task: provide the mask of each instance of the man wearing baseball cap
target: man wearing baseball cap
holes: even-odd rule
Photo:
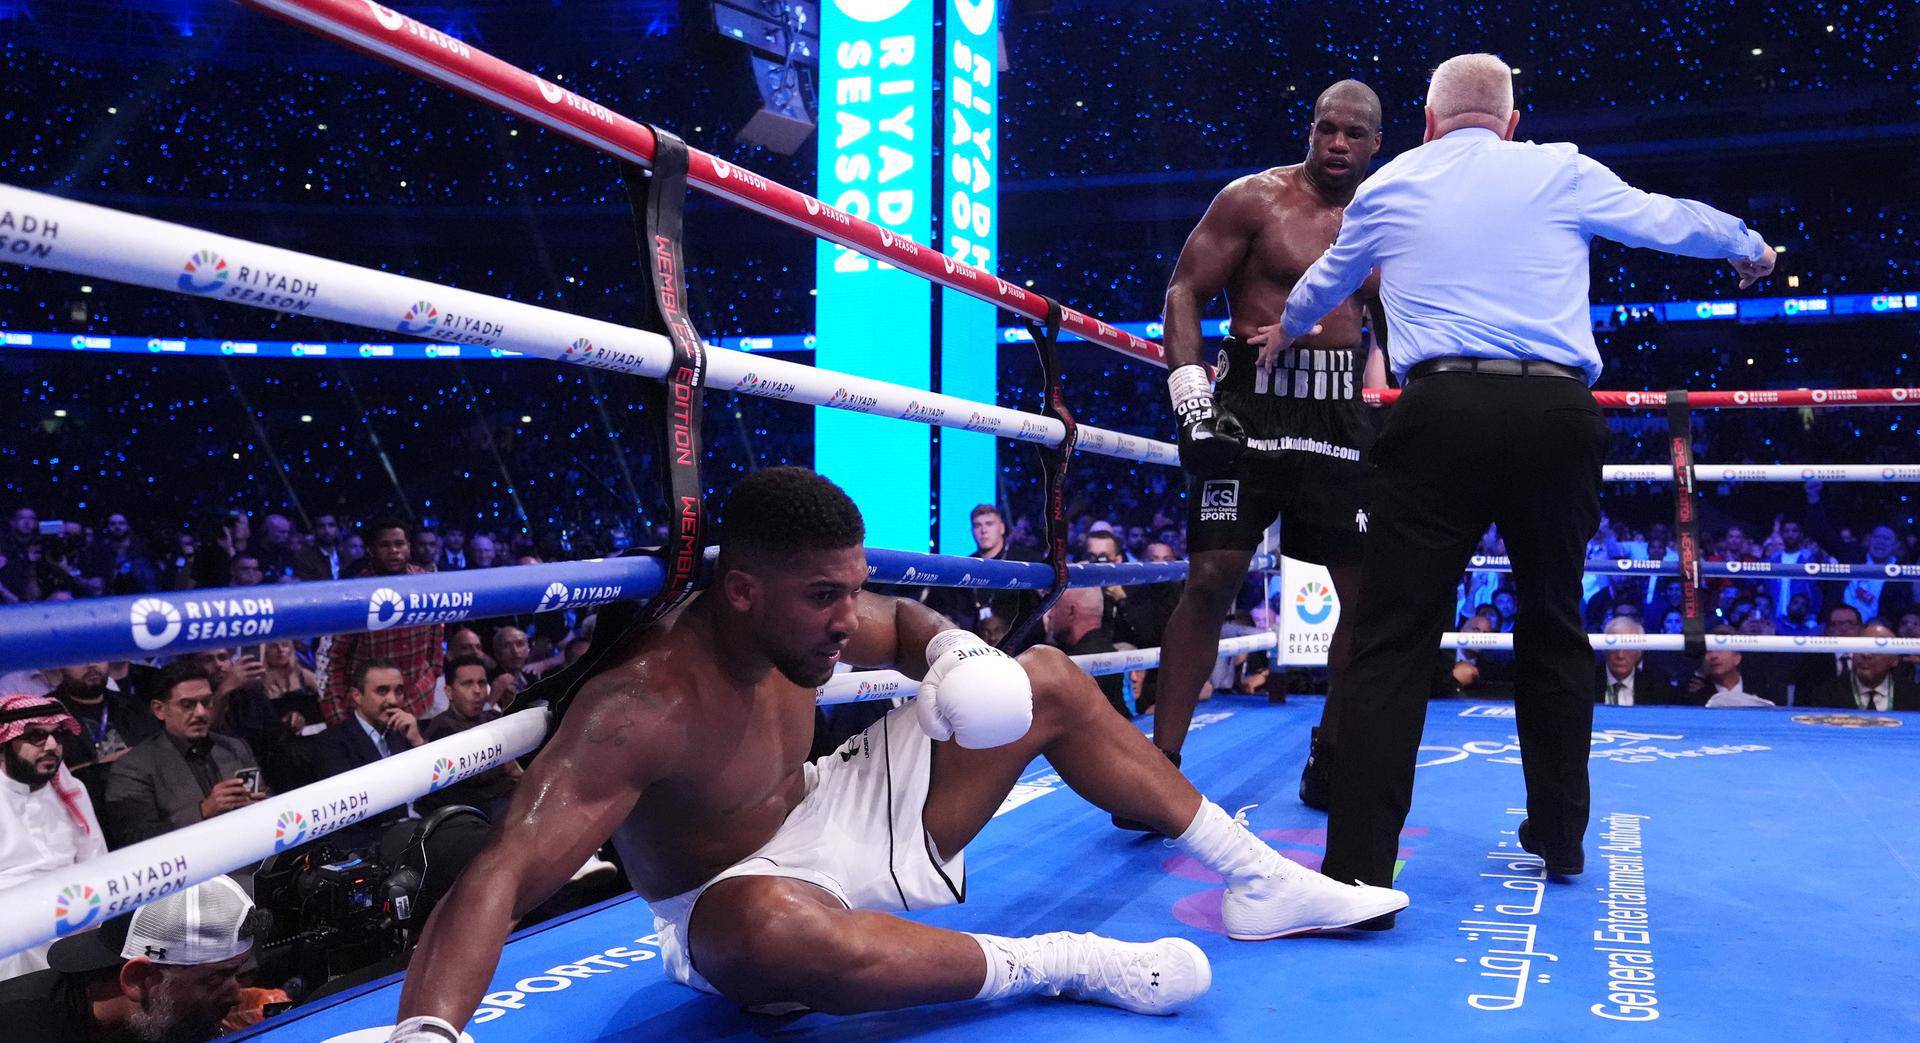
[[[237,976],[253,948],[253,902],[233,879],[223,876],[160,899],[90,931],[57,941],[47,953],[51,968],[0,984],[0,1021],[7,1038],[62,1043],[158,1043],[195,1043],[213,1038],[241,995]]]
[[[17,693],[0,696],[0,757],[4,757],[4,771],[0,773],[0,891],[107,853],[104,836],[87,791],[62,763],[62,736],[81,734],[81,727],[58,700]],[[45,945],[0,958],[0,981],[48,967]]]

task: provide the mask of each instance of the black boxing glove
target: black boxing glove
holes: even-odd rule
[[[1196,363],[1175,368],[1169,375],[1168,382],[1172,404],[1179,421],[1178,448],[1183,470],[1202,476],[1215,475],[1229,470],[1246,450],[1246,433],[1238,417],[1216,405],[1206,368]]]

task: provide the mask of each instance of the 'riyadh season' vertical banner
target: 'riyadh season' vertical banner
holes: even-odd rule
[[[932,246],[932,140],[933,0],[832,0],[823,6],[817,195],[841,210],[874,223],[893,235]],[[821,367],[926,389],[931,379],[932,292],[929,282],[824,240],[817,247],[816,364]],[[815,469],[842,485],[863,509],[869,546],[919,550],[929,546],[930,428],[828,407],[816,409]]]
[[[996,0],[947,0],[942,61],[945,109],[942,148],[943,252],[950,258],[990,272],[997,271],[998,45]],[[987,404],[997,402],[997,308],[958,291],[942,290],[941,391]],[[947,429],[941,433],[939,552],[960,555],[975,549],[968,512],[974,504],[996,502],[998,438],[991,434]]]

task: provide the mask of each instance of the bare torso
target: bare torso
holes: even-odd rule
[[[594,678],[588,688],[611,688],[621,698],[645,701],[666,719],[681,745],[612,836],[633,888],[648,899],[666,898],[694,888],[755,851],[771,837],[805,795],[803,768],[813,739],[815,694],[772,670],[756,683],[742,687],[724,673],[711,629],[684,612],[666,627],[640,639],[633,656]]]
[[[1273,168],[1240,181],[1226,191],[1245,195],[1234,202],[1255,215],[1252,240],[1241,264],[1231,273],[1226,287],[1233,334],[1244,339],[1253,336],[1260,327],[1278,322],[1292,287],[1331,245],[1339,232],[1344,206],[1330,204],[1307,183],[1301,164]],[[1378,295],[1378,273],[1373,273],[1356,294],[1340,304],[1321,321],[1322,332],[1298,339],[1297,346],[1309,348],[1350,348],[1360,344],[1365,304]]]

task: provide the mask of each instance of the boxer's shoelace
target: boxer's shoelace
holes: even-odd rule
[[[1090,934],[1069,934],[1070,941],[1089,949],[1090,964],[1076,975],[1077,981],[1066,990],[1078,997],[1109,995],[1143,999],[1152,997],[1157,989],[1162,971],[1155,958],[1156,952],[1151,946],[1119,942]]]

